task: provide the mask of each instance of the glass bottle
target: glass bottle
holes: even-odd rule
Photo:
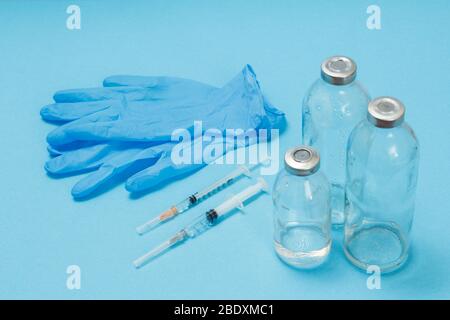
[[[316,81],[309,90],[304,98],[302,112],[302,144],[315,147],[321,155],[321,168],[330,181],[331,185],[331,197],[332,221],[334,226],[342,226],[344,222],[344,194],[346,158],[345,150],[350,132],[360,121],[366,117],[367,105],[370,99],[368,94],[359,82],[355,80],[357,68],[353,60],[344,56],[334,56],[324,61],[321,66],[321,78]]]
[[[370,266],[375,265],[379,267],[381,272],[388,272],[396,270],[406,261],[410,242],[410,231],[413,221],[415,192],[417,182],[419,158],[419,147],[417,139],[413,131],[404,121],[405,108],[399,100],[389,97],[380,97],[369,102],[367,118],[354,128],[349,139],[347,151],[347,164],[345,242],[344,247],[347,258],[356,266],[365,270]]]
[[[301,146],[288,150],[285,154],[285,168],[278,173],[273,192],[274,214],[274,244],[277,255],[286,263],[297,268],[313,268],[323,263],[328,256],[331,246],[331,223],[330,200],[330,190],[328,181],[324,174],[319,171],[320,161],[318,153],[311,147]]]

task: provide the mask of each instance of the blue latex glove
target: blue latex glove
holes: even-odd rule
[[[186,105],[202,99],[210,93],[218,88],[192,80],[180,78],[172,77],[132,76],[111,76],[106,78],[103,82],[103,87],[98,88],[76,89],[57,91],[54,96],[55,103],[45,106],[41,110],[41,115],[44,120],[51,121],[66,122],[73,121],[100,111],[119,108],[123,99],[130,101],[147,101],[150,107],[159,105],[166,103],[180,105]]]
[[[206,163],[183,165],[175,165],[171,159],[171,152],[175,143],[165,143],[157,145],[153,145],[146,143],[113,142],[108,144],[100,144],[63,152],[53,149],[52,153],[57,155],[46,163],[45,168],[48,172],[54,175],[69,175],[95,170],[75,184],[72,190],[73,197],[79,199],[89,197],[102,190],[116,178],[127,178],[126,189],[131,192],[142,192],[172,181],[177,178],[194,172],[204,167]],[[185,144],[182,148],[191,148],[194,142]],[[204,146],[208,145],[203,142]]]
[[[47,120],[75,120],[59,127],[50,133],[47,138],[48,143],[55,148],[79,141],[95,141],[99,142],[126,141],[169,142],[174,130],[182,128],[193,131],[194,121],[202,121],[204,130],[215,128],[223,130],[227,128],[256,128],[273,124],[263,122],[272,121],[272,117],[265,117],[267,111],[275,115],[283,114],[278,110],[264,105],[262,93],[253,70],[247,65],[235,78],[222,88],[214,88],[191,80],[172,78],[154,78],[118,76],[105,79],[106,88],[69,90],[57,92],[54,97],[56,104],[44,107],[41,111],[42,117]],[[128,84],[140,84],[144,86],[128,86]],[[277,122],[279,117],[274,117]]]
[[[129,177],[125,187],[131,192],[138,192],[150,189],[196,171],[206,165],[205,163],[197,165],[174,165],[170,157],[174,142],[131,142],[111,141],[94,145],[90,142],[80,142],[78,138],[65,141],[55,147],[50,147],[51,153],[57,156],[46,163],[46,170],[52,174],[72,174],[92,170],[96,171],[79,181],[71,191],[75,198],[89,197],[118,177]],[[61,101],[77,92],[78,97],[102,99],[92,102],[57,103],[43,108],[41,113],[46,120],[75,120],[64,127],[88,117],[91,121],[94,114],[112,109],[115,113],[118,109],[128,114],[127,108],[131,102],[141,103],[143,96],[134,94],[148,90],[148,86],[139,89],[138,85],[147,85],[156,81],[161,85],[163,79],[164,86],[152,93],[158,96],[158,100],[144,100],[145,104],[150,101],[152,107],[157,108],[163,106],[166,111],[185,107],[186,100],[192,105],[196,101],[200,102],[220,89],[189,80],[170,78],[130,77],[109,77],[104,84],[124,86],[113,88],[65,91],[55,94],[56,101]],[[236,98],[220,105],[226,107],[233,103],[236,108],[229,108],[238,114],[226,114],[220,123],[231,126],[219,127],[217,129],[236,128],[248,129],[253,128],[279,128],[284,120],[284,114],[265,102],[254,74],[248,66],[234,80],[227,85],[227,97]],[[184,91],[185,96],[179,94],[179,90],[189,88],[194,93],[192,97]],[[58,150],[75,142],[75,149],[63,151]],[[230,121],[229,119],[244,119],[244,121]],[[223,153],[216,156],[219,157],[227,151],[224,147]],[[174,86],[170,84],[175,79]],[[153,90],[159,86],[152,86]],[[126,87],[127,83],[133,86]],[[125,102],[122,95],[126,96]],[[189,142],[186,147],[191,147]],[[129,140],[129,136],[123,140]]]

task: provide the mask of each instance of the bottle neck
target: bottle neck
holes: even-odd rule
[[[334,89],[336,90],[345,89],[354,86],[355,82],[356,84],[356,79],[346,84],[340,84],[342,85],[336,84],[334,84],[327,81],[322,78],[321,77],[321,81],[325,84],[324,85]]]

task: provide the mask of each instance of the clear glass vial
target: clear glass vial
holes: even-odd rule
[[[285,155],[285,168],[278,173],[273,192],[274,214],[274,244],[277,255],[285,262],[293,267],[306,269],[317,267],[325,261],[331,248],[331,223],[330,200],[330,189],[328,181],[324,174],[319,171],[320,161],[318,153],[312,147],[300,146],[287,151]]]
[[[344,247],[347,258],[356,266],[365,270],[372,265],[378,266],[382,272],[386,273],[398,269],[407,259],[410,240],[410,230],[413,222],[415,194],[418,174],[419,154],[419,144],[413,131],[404,121],[405,108],[399,100],[389,97],[382,97],[370,101],[368,108],[367,119],[362,121],[353,131],[349,139],[347,151],[347,165],[345,241]]]
[[[334,225],[342,226],[344,222],[344,194],[346,158],[345,152],[348,139],[352,129],[362,120],[366,117],[367,105],[370,99],[368,93],[356,79],[357,67],[353,60],[344,56],[334,56],[324,61],[321,66],[321,78],[314,83],[307,93],[303,101],[302,116],[302,144],[315,147],[321,155],[321,168],[330,181],[331,185],[331,195],[332,221]]]

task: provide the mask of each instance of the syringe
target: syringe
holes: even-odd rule
[[[196,219],[169,239],[134,261],[132,262],[136,268],[140,268],[149,261],[175,245],[180,243],[190,238],[195,237],[215,224],[218,218],[222,216],[236,208],[242,208],[245,201],[262,191],[268,192],[268,186],[266,182],[263,178],[258,178],[258,183],[248,187],[239,193],[233,196],[215,208],[210,210],[196,218]]]
[[[168,220],[188,210],[217,192],[225,188],[236,181],[243,175],[249,177],[251,169],[252,170],[261,164],[268,162],[271,159],[267,158],[251,166],[240,166],[229,174],[218,180],[202,190],[194,193],[188,197],[152,219],[136,228],[137,233],[141,234],[141,235],[151,230],[159,224]]]

